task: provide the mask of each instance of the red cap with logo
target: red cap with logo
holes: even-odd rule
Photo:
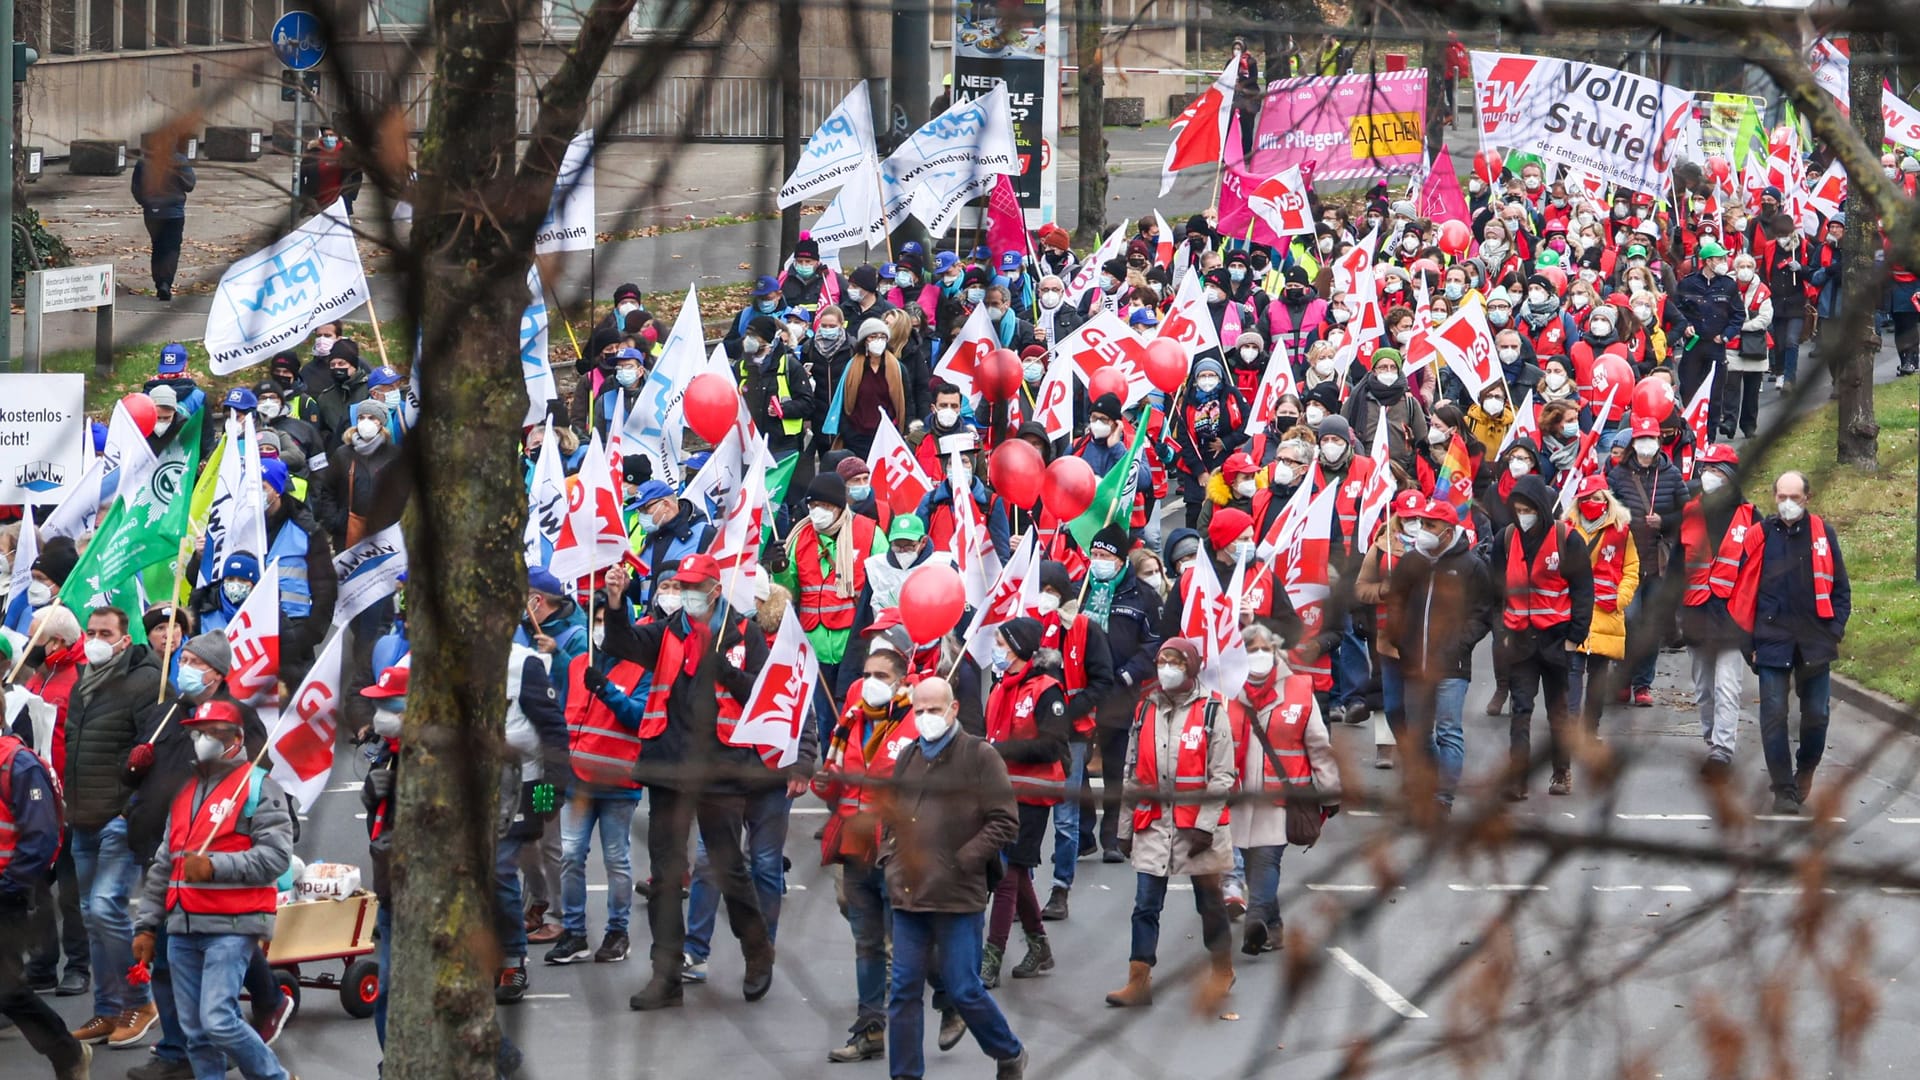
[[[361,690],[361,696],[372,699],[387,699],[407,696],[411,667],[393,666],[383,670],[374,684]]]
[[[190,715],[181,720],[182,726],[191,726],[205,724],[228,724],[236,726],[243,726],[243,717],[238,705],[232,701],[215,699],[203,703]]]
[[[681,558],[673,575],[675,580],[684,583],[696,583],[719,580],[719,568],[716,560],[708,554],[693,554]]]

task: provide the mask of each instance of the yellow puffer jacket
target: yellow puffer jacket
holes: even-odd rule
[[[1626,657],[1626,611],[1637,589],[1640,575],[1640,562],[1636,546],[1629,536],[1624,536],[1625,554],[1615,610],[1606,611],[1597,602],[1593,608],[1590,625],[1590,634],[1579,650],[1590,655],[1619,660]],[[1602,562],[1602,552],[1594,550],[1598,535],[1608,526],[1617,524],[1624,530],[1629,522],[1629,511],[1609,492],[1604,492],[1609,508],[1598,522],[1589,524],[1579,512],[1577,503],[1566,512],[1563,518],[1588,546],[1590,563]]]

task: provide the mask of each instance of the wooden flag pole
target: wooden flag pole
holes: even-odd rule
[[[369,319],[376,341],[376,346],[381,358],[382,365],[390,367],[383,335],[374,306],[371,289],[369,289],[366,303]]]

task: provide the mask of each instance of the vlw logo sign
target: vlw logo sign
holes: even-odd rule
[[[242,306],[253,313],[274,316],[310,305],[307,284],[318,286],[321,279],[321,267],[312,245],[306,244],[303,251],[276,255],[264,261],[256,272],[259,276],[250,289],[235,290]]]
[[[64,468],[56,463],[44,460],[26,463],[17,469],[14,482],[17,487],[38,493],[54,490],[62,486],[64,479]]]

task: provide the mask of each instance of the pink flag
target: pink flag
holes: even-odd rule
[[[1448,150],[1444,146],[1439,149],[1421,187],[1419,202],[1419,215],[1435,222],[1455,220],[1466,222],[1470,217],[1467,202],[1460,188],[1458,178]]]
[[[235,699],[247,702],[259,696],[276,698],[280,660],[280,580],[277,559],[261,568],[260,581],[242,604],[224,631],[232,655],[226,686]]]
[[[820,675],[814,651],[798,624],[792,606],[786,608],[764,668],[760,671],[742,715],[725,739],[730,745],[754,747],[771,767],[784,768],[797,760],[806,712]]]
[[[994,187],[989,197],[987,209],[987,243],[995,259],[1008,252],[1025,253],[1027,249],[1027,236],[1023,212],[1009,174],[1000,174],[996,178]]]

